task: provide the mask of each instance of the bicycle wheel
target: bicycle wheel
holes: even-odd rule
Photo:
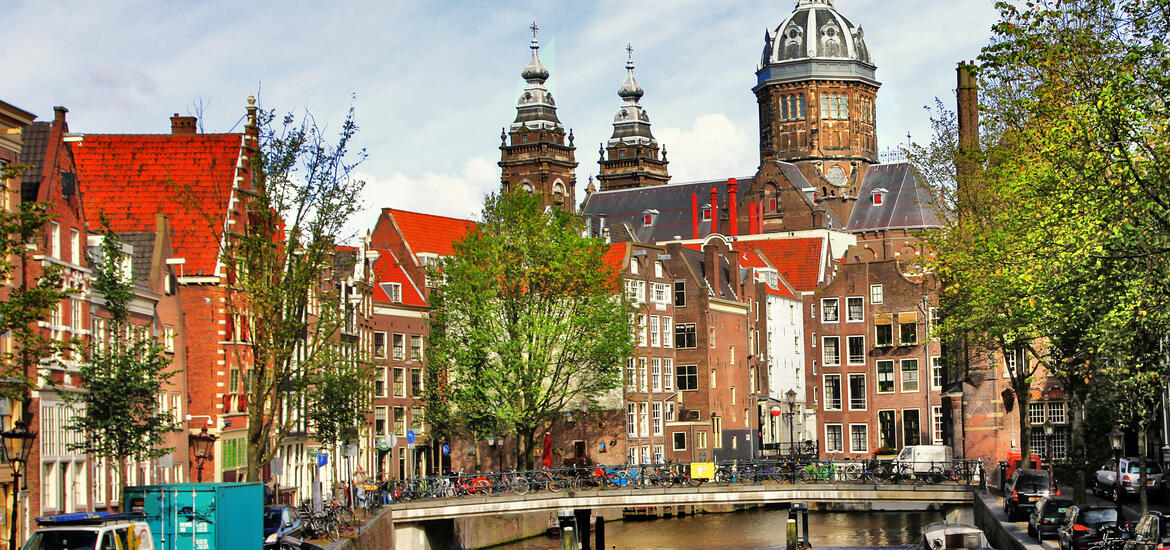
[[[517,495],[524,495],[530,490],[530,484],[528,479],[522,476],[515,476],[510,483],[510,487],[512,492]]]
[[[327,519],[324,528],[326,536],[332,541],[337,541],[340,537],[340,529],[338,523],[334,520]]]
[[[338,509],[338,515],[341,524],[347,527],[352,527],[356,522],[356,516],[351,508],[343,506]]]
[[[798,480],[805,483],[814,482],[818,481],[819,476],[817,471],[808,468],[800,469],[798,476]]]
[[[553,476],[549,476],[546,480],[545,484],[547,489],[551,492],[556,493],[566,488],[566,483],[564,479],[559,477]]]

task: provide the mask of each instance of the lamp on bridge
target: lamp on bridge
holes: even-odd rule
[[[13,483],[13,501],[11,511],[10,523],[9,550],[15,550],[17,537],[17,515],[18,509],[17,500],[20,490],[20,479],[26,469],[28,456],[33,447],[32,442],[38,434],[29,430],[26,423],[21,420],[16,420],[12,429],[0,432],[3,444],[0,448],[1,458],[11,466]]]
[[[796,455],[796,445],[794,435],[794,428],[796,409],[797,406],[795,401],[796,393],[792,388],[786,392],[786,402],[788,410],[785,414],[788,418],[790,441],[790,454],[793,459]]]
[[[1048,466],[1048,486],[1049,494],[1055,494],[1056,490],[1053,472],[1053,459],[1054,455],[1052,446],[1052,442],[1055,429],[1054,424],[1050,418],[1043,423],[1043,430],[1045,438],[1045,444]]]

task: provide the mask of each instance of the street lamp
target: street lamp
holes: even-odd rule
[[[1114,496],[1117,503],[1121,503],[1121,474],[1120,459],[1123,443],[1124,433],[1116,427],[1115,427],[1107,434],[1110,446],[1114,453],[1115,459],[1115,487]]]
[[[189,439],[189,443],[194,456],[197,473],[197,482],[202,482],[202,475],[205,461],[209,458],[213,444],[218,439],[216,435],[208,433],[207,427],[203,427],[199,433],[191,433],[188,435]]]
[[[1056,494],[1056,489],[1054,481],[1053,468],[1053,459],[1054,455],[1052,447],[1052,441],[1055,429],[1055,426],[1051,419],[1047,419],[1043,425],[1043,429],[1046,445],[1046,451],[1048,466],[1048,486],[1049,494]]]
[[[0,432],[3,443],[0,450],[3,454],[3,460],[11,465],[13,482],[13,501],[10,518],[9,550],[16,550],[18,497],[20,490],[20,480],[27,464],[27,459],[32,447],[32,441],[38,433],[29,431],[27,424],[21,420],[16,420],[12,429]]]
[[[787,412],[790,436],[790,454],[793,459],[795,459],[796,451],[796,445],[794,435],[794,428],[796,408],[796,404],[795,400],[796,396],[796,392],[791,388],[786,394],[786,403],[788,407],[788,412]]]

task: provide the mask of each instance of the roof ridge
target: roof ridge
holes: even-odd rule
[[[384,210],[394,213],[403,213],[447,219],[455,221],[461,221],[479,224],[472,219],[466,218],[459,218],[451,216],[408,210],[391,208],[387,207]]]

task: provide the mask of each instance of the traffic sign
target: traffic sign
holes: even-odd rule
[[[450,451],[449,445],[446,444],[442,445],[441,450],[443,455],[449,455]]]
[[[388,438],[388,442],[390,448],[395,447],[398,445],[398,438],[396,434],[390,434]]]
[[[378,449],[382,451],[386,451],[390,449],[389,440],[387,437],[383,436],[377,438],[376,444]]]
[[[415,443],[416,437],[415,432],[412,430],[408,430],[407,432],[406,439],[407,437],[407,442],[411,444]]]

